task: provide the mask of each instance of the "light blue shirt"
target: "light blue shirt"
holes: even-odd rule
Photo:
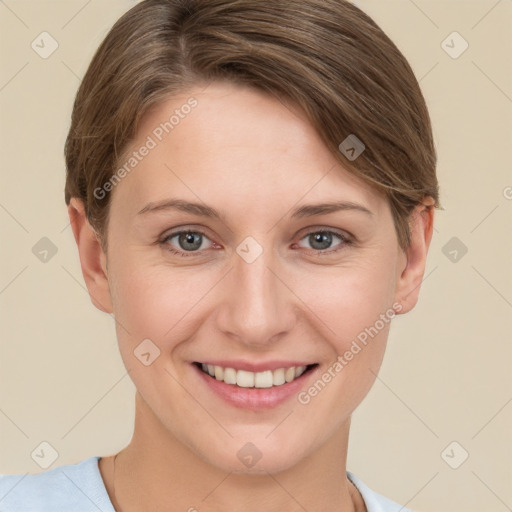
[[[116,512],[110,500],[98,467],[99,456],[93,456],[75,464],[65,465],[48,470],[38,474],[12,475],[0,474],[0,512]],[[357,488],[363,497],[368,512],[412,512],[411,510],[401,506],[368,488],[363,482],[352,473],[347,471],[347,476]]]

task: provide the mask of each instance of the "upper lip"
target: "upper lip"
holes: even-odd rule
[[[223,368],[232,368],[236,370],[243,370],[253,372],[255,373],[269,370],[273,371],[281,368],[285,368],[304,366],[308,366],[317,363],[310,363],[302,361],[292,360],[274,360],[263,362],[258,362],[243,360],[210,360],[208,361],[197,361],[201,363],[215,366],[219,366]]]

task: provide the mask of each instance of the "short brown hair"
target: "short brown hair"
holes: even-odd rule
[[[428,197],[434,198],[434,207],[440,207],[436,170],[436,154],[429,115],[420,87],[408,62],[392,41],[368,15],[346,0],[144,0],[125,13],[114,25],[96,52],[79,88],[74,104],[71,124],[65,146],[66,168],[65,202],[76,196],[84,202],[87,218],[106,248],[109,196],[99,199],[93,193],[113,176],[119,163],[119,157],[136,135],[138,123],[148,108],[189,87],[214,80],[226,80],[254,87],[280,97],[286,97],[302,108],[328,148],[347,170],[385,194],[389,201],[400,246],[404,249],[410,244],[409,217],[414,207]],[[338,147],[350,135],[354,135],[366,145],[363,153],[352,161]]]

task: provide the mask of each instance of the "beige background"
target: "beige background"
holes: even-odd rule
[[[510,156],[512,141],[512,97],[511,66],[512,0],[358,0],[358,5],[372,15],[408,58],[417,75],[431,111],[439,157],[439,175],[444,211],[437,212],[436,226],[419,303],[413,312],[394,320],[383,368],[369,395],[353,416],[348,467],[373,489],[419,512],[501,512],[512,508],[512,376],[512,178]],[[132,433],[134,389],[118,353],[112,317],[94,309],[85,288],[75,244],[68,222],[63,193],[65,172],[63,150],[74,95],[93,53],[115,20],[136,1],[54,1],[0,0],[1,68],[0,73],[1,153],[0,227],[1,231],[0,317],[0,473],[21,473],[42,471],[30,455],[46,440],[59,454],[52,467],[76,462],[91,455],[108,455],[128,444]],[[43,60],[30,46],[43,30],[49,32],[60,46],[51,56]],[[446,53],[440,43],[456,30],[470,45],[456,60]],[[57,253],[43,263],[31,250],[45,236],[57,247]],[[451,52],[461,49],[461,40],[450,38]],[[448,466],[460,464],[466,450],[470,457],[457,469]],[[445,450],[454,441],[460,444]]]

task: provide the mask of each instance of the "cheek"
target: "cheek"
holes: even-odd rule
[[[355,272],[340,273],[336,278],[316,281],[315,293],[309,290],[308,300],[311,308],[321,320],[316,322],[317,328],[322,330],[324,338],[319,346],[319,352],[327,341],[330,351],[324,351],[328,363],[309,387],[302,389],[297,398],[301,412],[315,418],[323,418],[323,423],[318,435],[327,435],[335,431],[362,401],[374,383],[384,356],[389,329],[395,314],[391,307],[393,303],[393,274],[386,273],[383,269],[374,267]]]
[[[300,404],[314,402],[320,416],[331,410],[333,424],[345,417],[366,395],[374,382],[383,359],[390,326],[395,313],[392,308],[395,288],[394,256],[392,252],[380,251],[373,258],[369,257],[338,268],[332,268],[327,272],[314,272],[314,279],[305,279],[297,292],[311,311],[315,329],[320,332],[323,339],[318,348],[330,363],[311,390],[304,390],[303,401],[299,400]],[[326,341],[329,347],[329,351],[322,350]],[[322,399],[317,400],[316,396],[321,394]]]
[[[125,259],[117,266],[112,293],[116,320],[126,328],[118,327],[118,333],[122,348],[132,348],[144,339],[148,338],[155,342],[162,351],[172,349],[177,340],[186,339],[190,324],[201,309],[201,300],[216,283],[216,274],[204,271],[200,272],[190,268],[186,270],[171,267],[161,263],[154,265],[135,258],[131,260]]]
[[[381,255],[373,258],[362,259],[356,263],[351,262],[338,267],[324,268],[313,270],[308,274],[304,273],[301,278],[295,281],[294,290],[303,302],[312,313],[311,318],[317,317],[315,323],[339,353],[345,350],[347,344],[366,328],[372,326],[393,304],[395,285],[395,275],[392,254],[381,253]]]

